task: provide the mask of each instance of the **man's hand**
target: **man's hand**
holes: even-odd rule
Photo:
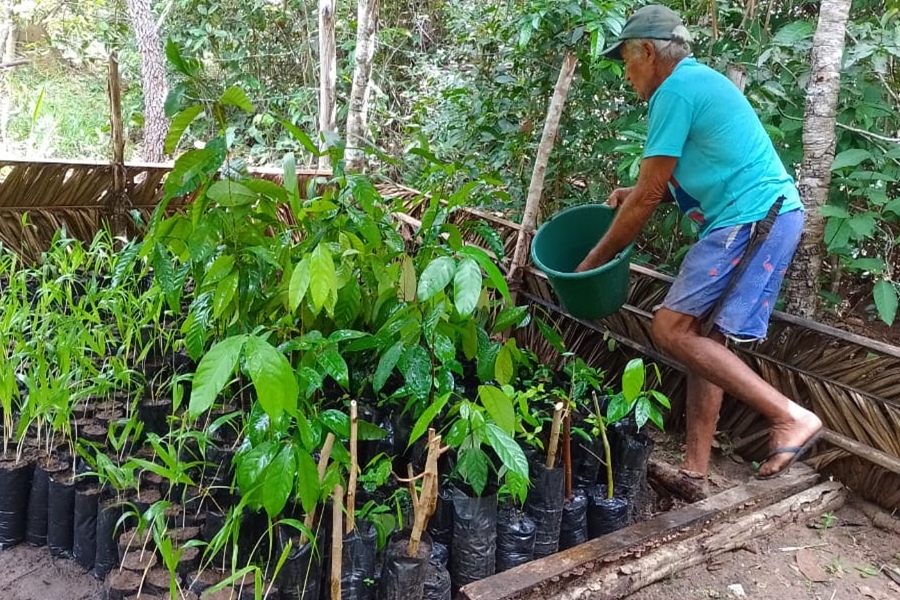
[[[610,194],[606,202],[607,205],[614,209],[618,208],[625,199],[632,191],[634,187],[628,187],[624,188],[617,188]]]

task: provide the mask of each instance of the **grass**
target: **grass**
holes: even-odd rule
[[[48,59],[13,69],[10,74],[11,102],[11,118],[9,124],[7,151],[11,155],[24,157],[90,159],[108,160],[111,154],[110,141],[109,108],[105,67],[87,67],[77,69],[55,60]],[[135,92],[125,92],[122,104],[127,107],[135,104]],[[126,159],[130,148],[126,143]],[[124,108],[126,121],[129,113]]]

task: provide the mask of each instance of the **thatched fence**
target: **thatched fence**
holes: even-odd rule
[[[785,314],[775,313],[767,341],[735,347],[737,354],[784,393],[815,411],[829,428],[811,463],[834,476],[861,495],[892,511],[900,506],[900,348]],[[112,193],[113,167],[107,164],[80,162],[36,162],[0,160],[0,242],[31,259],[37,258],[60,226],[79,239],[90,240],[113,215],[139,211],[145,221],[163,195],[161,186],[171,165],[128,164],[124,166],[125,194]],[[672,279],[649,269],[633,265],[629,301],[620,312],[600,322],[578,321],[561,311],[544,276],[531,267],[522,268],[512,284],[520,301],[562,330],[567,348],[594,365],[602,366],[611,377],[631,358],[640,354],[663,365],[664,390],[674,401],[667,425],[670,430],[682,430],[685,386],[682,367],[657,351],[649,335],[652,308],[663,299]],[[718,428],[725,433],[724,449],[751,461],[763,458],[766,446],[765,423],[744,405],[726,398]],[[457,209],[449,219],[457,223],[482,219],[498,230],[506,246],[502,264],[509,273],[510,258],[521,234],[530,243],[530,234],[511,221],[474,209]],[[425,203],[421,193],[401,186],[381,185],[381,195],[405,200],[408,211],[397,216],[409,235],[414,235]],[[526,329],[518,335],[538,354],[549,352],[534,329]],[[329,174],[313,169],[299,172],[302,191],[313,177]],[[266,170],[257,175],[278,180],[279,170]],[[181,198],[169,205],[176,211],[191,199]],[[616,340],[615,349],[607,341]]]

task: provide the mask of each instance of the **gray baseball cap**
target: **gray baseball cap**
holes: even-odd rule
[[[683,27],[683,22],[677,14],[668,8],[660,5],[649,5],[636,11],[628,18],[622,31],[613,45],[601,53],[608,58],[615,60],[622,60],[621,47],[626,40],[633,39],[648,39],[669,40],[673,39],[673,32],[679,27]]]

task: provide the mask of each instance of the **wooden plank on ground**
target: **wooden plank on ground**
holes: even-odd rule
[[[467,585],[460,589],[459,597],[464,600],[521,600],[553,597],[560,589],[577,584],[604,564],[633,559],[663,545],[678,541],[727,518],[772,505],[815,485],[819,478],[817,472],[799,463],[786,475],[770,481],[753,480],[701,501],[633,525],[578,546]]]

